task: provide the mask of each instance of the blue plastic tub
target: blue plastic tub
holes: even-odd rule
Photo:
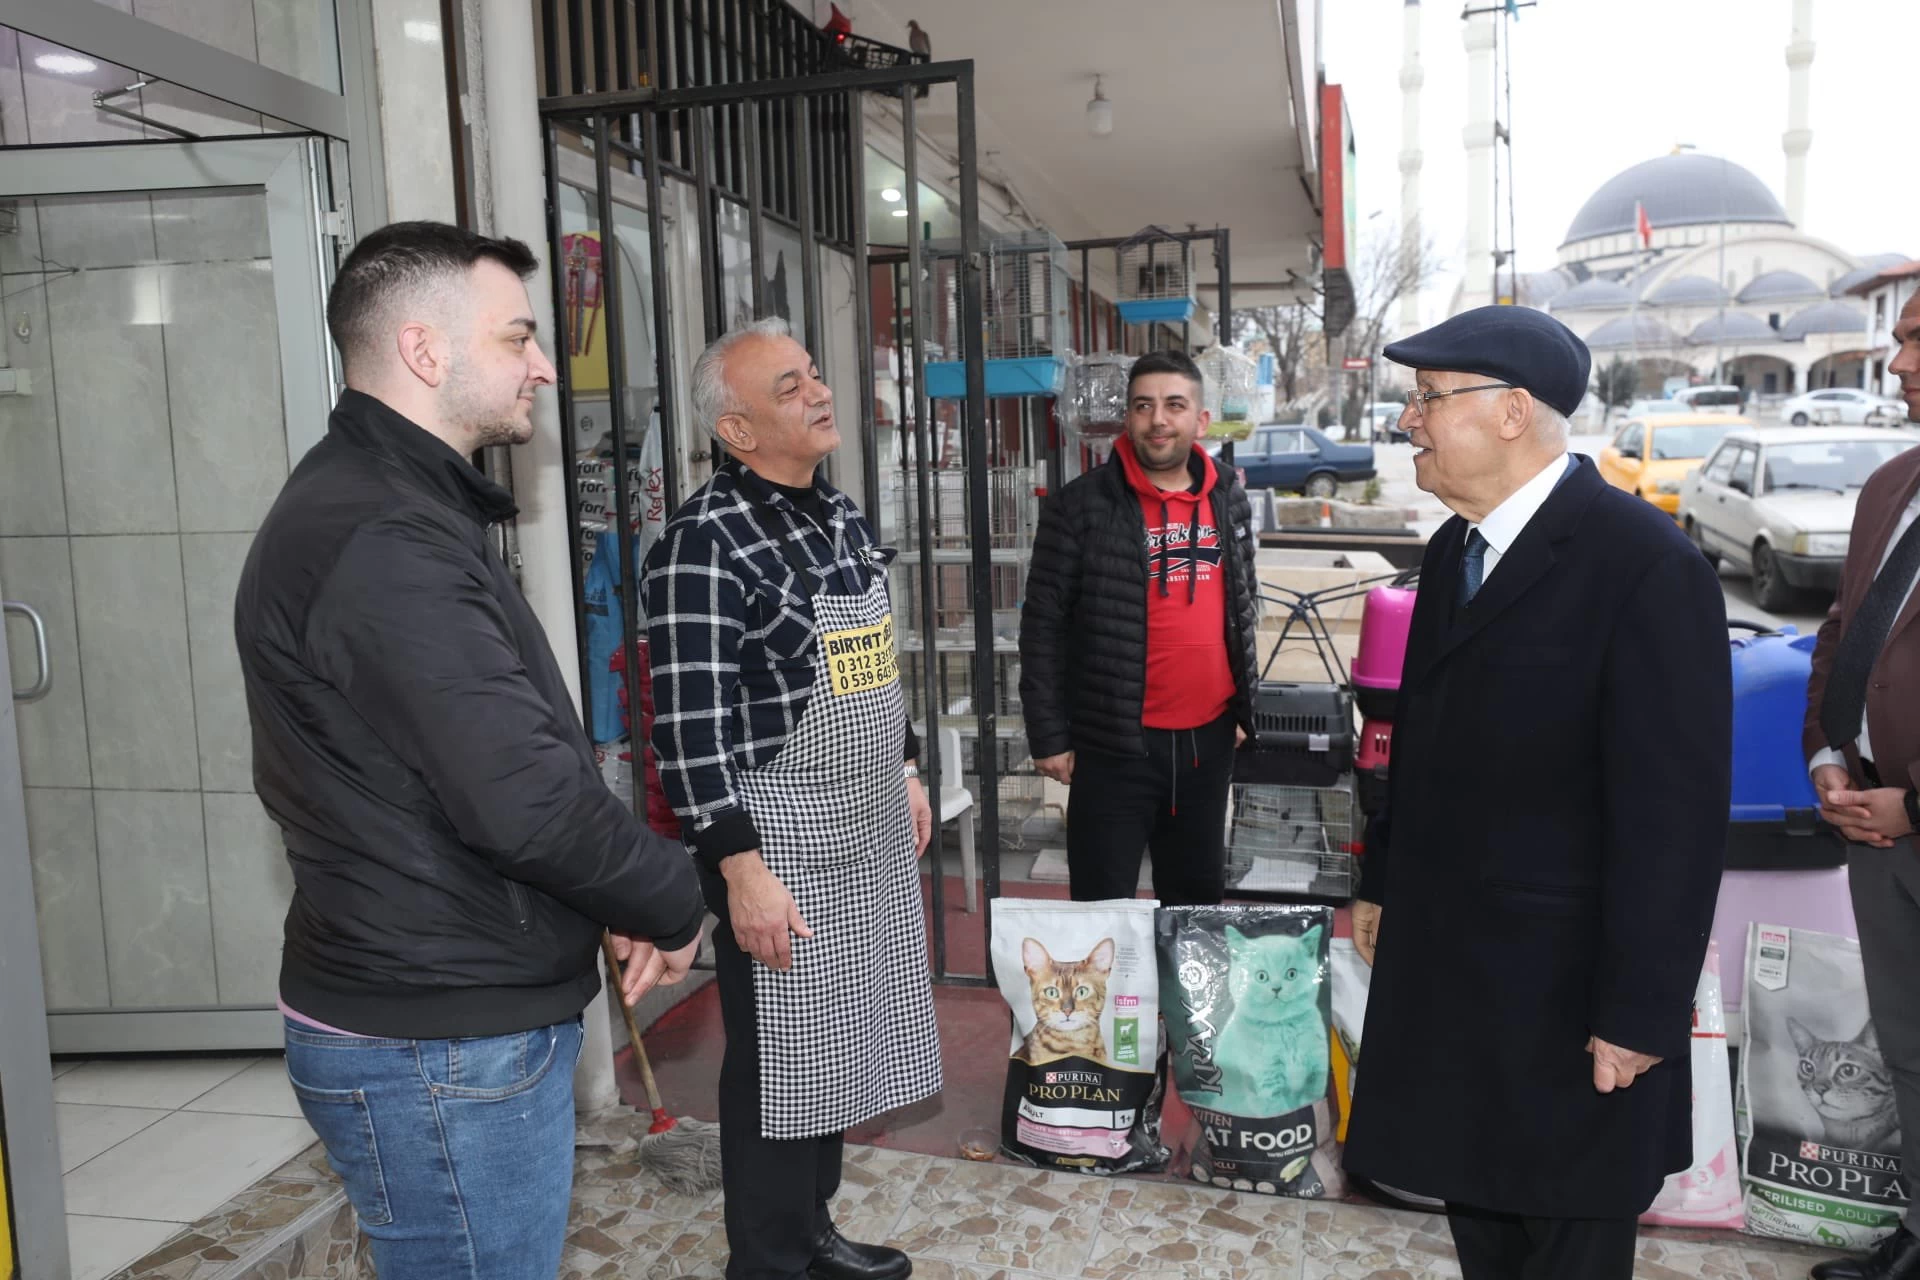
[[[1814,636],[1787,629],[1748,635],[1732,640],[1733,732],[1732,789],[1726,867],[1733,870],[1775,870],[1835,867],[1845,863],[1845,846],[1834,831],[1818,818],[1817,803],[1801,747]]]

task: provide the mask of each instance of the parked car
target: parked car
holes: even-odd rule
[[[1870,419],[1885,419],[1884,426],[1906,420],[1905,403],[1854,388],[1830,388],[1805,393],[1787,400],[1780,408],[1780,419],[1796,426],[1829,423],[1844,425],[1869,424]]]
[[[1835,590],[1846,553],[1858,491],[1876,468],[1920,442],[1920,437],[1887,428],[1739,429],[1728,431],[1705,465],[1689,475],[1682,487],[1679,520],[1710,563],[1725,561],[1751,572],[1755,601],[1764,609],[1777,610],[1792,606],[1800,589]]]
[[[1667,398],[1656,398],[1652,399],[1638,399],[1631,402],[1624,413],[1626,417],[1640,417],[1658,414],[1674,414],[1691,412],[1693,407],[1685,402]]]
[[[1375,402],[1367,406],[1363,412],[1363,419],[1368,429],[1368,438],[1374,441],[1405,441],[1408,434],[1399,427],[1400,418],[1407,406],[1403,401]]]
[[[1738,413],[1744,409],[1745,391],[1739,386],[1721,384],[1683,387],[1672,392],[1672,399],[1694,411],[1714,411]]]
[[[1730,430],[1755,425],[1738,415],[1683,412],[1658,414],[1628,420],[1598,456],[1598,471],[1610,484],[1635,494],[1671,515],[1677,514],[1682,483]]]
[[[1250,438],[1235,445],[1233,459],[1250,490],[1271,489],[1302,492],[1311,497],[1331,498],[1340,483],[1369,480],[1376,475],[1374,449],[1368,444],[1351,445],[1336,443],[1319,429],[1302,424],[1269,424],[1256,428]],[[1217,445],[1210,441],[1206,448],[1217,455]]]

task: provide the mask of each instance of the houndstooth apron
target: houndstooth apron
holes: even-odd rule
[[[761,1124],[766,1138],[787,1139],[831,1135],[939,1092],[943,1080],[931,991],[915,835],[902,770],[905,712],[884,575],[869,562],[864,595],[813,591],[816,642],[812,693],[797,726],[770,763],[743,772],[738,785],[762,839],[761,857],[791,894],[814,937],[791,937],[792,967],[784,972],[753,962],[761,1070]],[[777,538],[805,590],[820,575]]]

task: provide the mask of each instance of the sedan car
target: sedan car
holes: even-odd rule
[[[1835,590],[1847,550],[1854,509],[1861,486],[1878,467],[1920,442],[1920,436],[1889,429],[1865,428],[1739,429],[1728,431],[1704,466],[1688,476],[1682,487],[1679,520],[1710,563],[1727,562],[1751,572],[1755,600],[1762,608],[1777,611],[1792,605],[1801,589]]]
[[[1599,473],[1611,484],[1647,500],[1670,515],[1677,514],[1682,483],[1730,430],[1754,425],[1748,419],[1735,415],[1700,413],[1683,410],[1677,413],[1657,414],[1626,421],[1597,458]]]
[[[1890,424],[1906,419],[1904,403],[1857,389],[1845,388],[1830,388],[1810,392],[1788,399],[1780,408],[1780,419],[1796,426],[1824,423],[1847,425],[1867,424],[1872,419],[1886,418]]]
[[[1255,490],[1265,488],[1301,492],[1316,498],[1333,498],[1340,483],[1370,480],[1376,473],[1373,446],[1337,444],[1317,428],[1299,424],[1269,424],[1256,428],[1248,439],[1234,447],[1234,463],[1244,475],[1247,488]]]

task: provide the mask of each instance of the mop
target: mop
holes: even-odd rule
[[[620,1006],[651,1111],[651,1125],[638,1144],[636,1161],[674,1192],[689,1194],[713,1190],[721,1185],[719,1126],[689,1118],[676,1118],[664,1108],[637,1023],[620,982],[621,969],[610,935],[603,933],[603,952],[610,971],[609,984]]]

